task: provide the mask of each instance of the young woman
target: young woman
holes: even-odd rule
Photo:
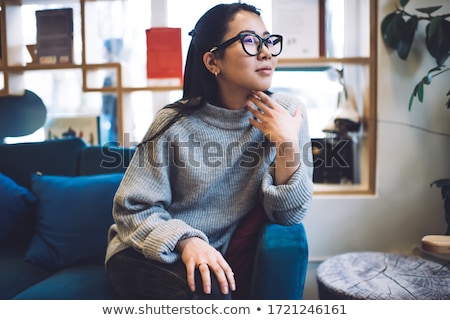
[[[230,299],[233,292],[239,292],[241,278],[250,279],[251,275],[247,274],[238,279],[237,274],[242,274],[242,270],[235,270],[226,256],[234,256],[230,245],[236,229],[244,223],[261,225],[267,221],[284,225],[300,223],[309,209],[313,190],[310,142],[305,109],[296,98],[268,92],[282,46],[282,36],[269,34],[255,6],[236,3],[218,5],[203,14],[190,34],[192,38],[185,67],[183,99],[162,109],[157,115],[143,141],[139,146],[115,196],[113,212],[115,223],[110,229],[109,242],[106,258],[108,271],[112,285],[122,298],[139,299]],[[253,209],[262,206],[266,218],[262,219]]]

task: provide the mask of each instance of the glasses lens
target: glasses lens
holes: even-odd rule
[[[276,56],[280,54],[282,49],[282,38],[277,35],[271,35],[266,38],[262,39],[258,35],[252,34],[244,34],[241,36],[241,40],[244,49],[246,53],[252,56],[258,55],[262,51],[262,46],[261,41],[263,42],[273,56]]]
[[[259,53],[260,47],[260,40],[256,35],[252,34],[245,34],[243,35],[242,35],[241,39],[244,49],[248,55],[256,55]]]
[[[264,40],[265,45],[267,46],[271,54],[275,56],[280,54],[281,53],[282,45],[282,40],[280,36],[276,35],[272,35],[270,36]]]

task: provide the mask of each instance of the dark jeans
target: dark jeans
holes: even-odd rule
[[[124,299],[161,299],[165,300],[186,299],[212,299],[216,300],[232,298],[238,300],[249,299],[253,268],[254,257],[257,250],[261,227],[268,222],[262,206],[257,205],[242,221],[234,233],[224,257],[232,268],[235,275],[237,290],[227,295],[221,294],[220,289],[214,274],[211,274],[212,287],[210,295],[204,294],[199,271],[195,272],[196,288],[196,293],[191,292],[187,284],[187,275],[184,263],[180,261],[173,264],[165,264],[147,259],[140,253],[130,248],[115,255],[108,260],[107,269],[111,283],[116,292]]]
[[[107,264],[107,271],[113,288],[120,298],[138,300],[144,299],[155,300],[190,300],[194,299],[203,300],[212,299],[214,300],[231,299],[231,294],[224,295],[220,292],[220,288],[214,275],[210,274],[212,283],[211,294],[204,294],[200,274],[197,268],[195,274],[196,288],[196,292],[192,292],[189,288],[187,282],[187,275],[184,263],[180,260],[172,264],[166,264],[145,258],[142,254],[131,248],[129,248],[111,257]]]

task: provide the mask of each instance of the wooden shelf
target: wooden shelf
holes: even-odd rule
[[[125,87],[121,89],[125,92],[142,91],[168,91],[181,90],[184,88],[181,86],[149,86],[145,87]]]
[[[50,70],[71,69],[79,69],[83,67],[81,65],[73,64],[51,64],[47,65],[43,64],[28,64],[25,66],[6,66],[2,68],[5,72],[12,72],[16,73],[21,72],[23,73],[27,71],[38,70]]]
[[[334,63],[351,64],[371,64],[372,59],[368,57],[347,57],[343,58],[325,57],[320,57],[316,58],[311,58],[289,59],[279,59],[279,65],[294,64],[296,65],[301,64],[307,64],[326,65]]]

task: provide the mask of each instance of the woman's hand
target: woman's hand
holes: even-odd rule
[[[211,294],[211,276],[210,271],[214,272],[218,281],[222,294],[228,294],[230,289],[232,291],[236,290],[234,275],[230,266],[219,252],[202,239],[195,237],[184,239],[185,240],[180,240],[177,245],[177,250],[181,251],[182,260],[186,266],[187,274],[187,279],[189,287],[192,291],[195,291],[195,269],[198,268],[202,278],[203,289],[206,294]]]
[[[277,103],[268,95],[261,91],[255,91],[249,96],[249,100],[258,107],[256,109],[249,104],[247,107],[256,119],[250,119],[250,123],[257,128],[271,141],[277,144],[277,146],[283,146],[283,144],[294,144],[298,145],[298,141],[302,123],[302,117],[301,110],[299,107],[293,116],[284,108]]]
[[[247,107],[256,119],[249,119],[250,123],[264,134],[271,142],[275,143],[276,149],[275,185],[285,184],[300,165],[300,153],[299,138],[303,120],[301,109],[297,108],[293,117],[286,109],[281,106],[269,96],[261,91],[254,91],[249,97],[249,101],[253,103],[258,108],[254,108],[250,103]]]

